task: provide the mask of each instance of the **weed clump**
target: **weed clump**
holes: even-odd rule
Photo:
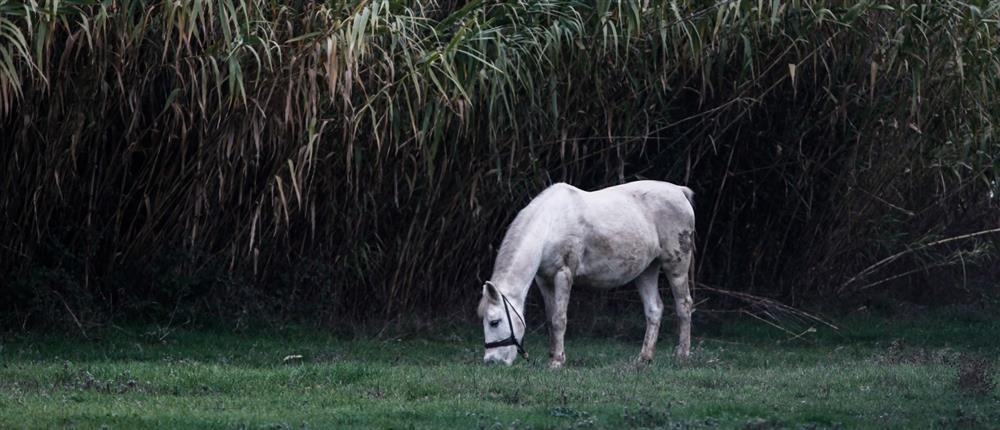
[[[941,364],[947,365],[956,363],[960,361],[960,354],[955,350],[948,348],[931,349],[919,347],[906,346],[902,341],[897,339],[892,341],[885,351],[877,354],[871,360],[877,364],[895,365],[900,364],[926,365]]]
[[[976,396],[988,396],[992,394],[996,388],[995,373],[991,362],[985,359],[965,357],[960,364],[958,371],[958,378],[957,383],[960,390],[965,393]]]
[[[110,379],[101,379],[93,375],[89,370],[81,368],[74,371],[70,363],[66,362],[57,378],[57,384],[69,390],[82,391],[92,391],[107,394],[123,394],[131,392],[145,392],[144,387],[130,375],[128,371],[123,372]]]
[[[670,408],[668,404],[664,409],[654,408],[652,404],[640,404],[639,406],[631,409],[626,407],[623,414],[624,421],[632,428],[641,427],[662,427],[670,424],[671,420]]]

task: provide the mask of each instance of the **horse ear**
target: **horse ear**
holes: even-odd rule
[[[492,283],[485,283],[483,289],[484,287],[483,296],[488,297],[491,301],[496,302],[500,302],[500,294]]]

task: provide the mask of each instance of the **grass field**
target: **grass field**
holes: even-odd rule
[[[994,383],[1000,346],[1000,320],[983,311],[956,316],[940,311],[932,316],[890,319],[859,315],[841,319],[841,331],[822,329],[797,339],[749,319],[697,324],[692,363],[679,366],[668,353],[675,339],[666,331],[658,359],[646,368],[632,364],[642,336],[638,324],[602,338],[574,333],[572,318],[567,339],[568,367],[557,372],[544,369],[544,329],[536,330],[527,340],[532,362],[519,361],[510,368],[481,365],[481,336],[476,327],[453,325],[373,336],[335,334],[308,328],[270,329],[235,333],[225,330],[105,329],[88,340],[45,333],[7,333],[0,348],[0,428],[342,428],[346,427],[411,428],[1000,428],[1000,392]]]

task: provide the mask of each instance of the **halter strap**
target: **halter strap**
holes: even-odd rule
[[[522,323],[527,328],[523,318],[509,301],[505,295],[496,288],[496,285],[489,281],[486,281],[486,284],[491,286],[500,294],[503,301],[505,312],[509,326],[510,334],[507,338],[497,341],[486,343],[484,348],[488,349],[505,346],[516,346],[518,353],[528,360],[528,354],[523,347],[522,342],[517,340],[515,336],[509,309],[513,308],[514,312],[518,316]]]

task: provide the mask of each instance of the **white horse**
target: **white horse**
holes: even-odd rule
[[[647,362],[653,358],[663,307],[658,288],[658,275],[661,268],[671,285],[679,327],[679,342],[675,353],[680,360],[690,355],[690,329],[693,304],[688,284],[693,263],[695,217],[692,205],[693,192],[685,187],[658,181],[638,181],[591,192],[587,192],[563,183],[552,185],[531,201],[516,217],[507,231],[498,254],[491,279],[484,286],[477,313],[482,317],[486,343],[485,362],[512,364],[518,352],[527,356],[522,347],[525,325],[522,317],[527,294],[533,280],[537,283],[544,299],[550,337],[550,367],[562,367],[565,362],[564,341],[570,292],[574,284],[598,288],[613,288],[634,280],[642,300],[647,322],[640,360]]]

